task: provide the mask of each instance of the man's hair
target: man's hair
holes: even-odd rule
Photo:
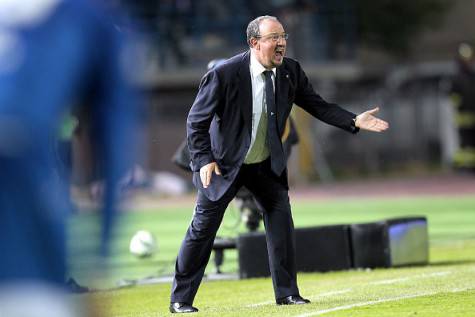
[[[250,47],[250,42],[251,38],[257,38],[260,36],[260,32],[259,28],[260,24],[263,20],[273,20],[279,22],[277,18],[273,16],[266,15],[264,16],[260,16],[256,18],[250,22],[249,23],[247,27],[246,33],[247,37],[247,41]]]

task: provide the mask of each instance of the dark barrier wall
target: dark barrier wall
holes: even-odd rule
[[[410,265],[419,265],[428,263],[428,238],[427,221],[425,217],[408,217],[361,224],[324,226],[296,229],[296,250],[297,270],[307,272],[317,271],[321,272],[354,268],[365,268],[386,267]],[[237,240],[237,244],[239,259],[239,272],[240,278],[262,277],[270,276],[266,242],[264,233],[260,232],[240,235]]]
[[[348,237],[349,231],[349,225],[334,225],[332,226],[327,226],[307,228],[300,228],[295,230],[296,240],[296,254],[297,270],[305,272],[339,270],[351,269],[351,258],[350,241]],[[264,233],[259,232],[240,235],[237,241],[237,245],[239,256],[239,262],[240,278],[245,278],[270,276],[266,242]]]
[[[335,225],[331,226],[327,226],[296,229],[296,236],[297,270],[306,272],[319,271],[324,272],[334,270],[343,270],[351,268],[351,249],[348,237],[349,231],[349,226],[345,225]]]

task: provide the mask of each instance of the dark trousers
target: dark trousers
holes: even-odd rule
[[[273,174],[270,169],[270,161],[266,159],[263,163],[243,165],[236,179],[227,192],[217,201],[211,201],[199,191],[193,218],[180,249],[175,266],[175,273],[171,293],[171,302],[183,302],[192,304],[211,254],[214,240],[227,206],[242,186],[246,186],[254,195],[261,208],[264,212],[263,217],[265,227],[270,269],[276,299],[299,294],[296,278],[295,247],[294,229],[289,200],[286,176],[278,177]]]

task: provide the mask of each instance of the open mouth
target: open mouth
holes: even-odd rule
[[[283,58],[285,50],[282,48],[278,48],[275,50],[275,54],[276,58],[280,59]]]

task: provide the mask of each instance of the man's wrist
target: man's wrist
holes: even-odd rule
[[[352,118],[351,123],[351,132],[354,134],[358,132],[359,132],[360,128],[357,125],[357,116],[356,116]]]

